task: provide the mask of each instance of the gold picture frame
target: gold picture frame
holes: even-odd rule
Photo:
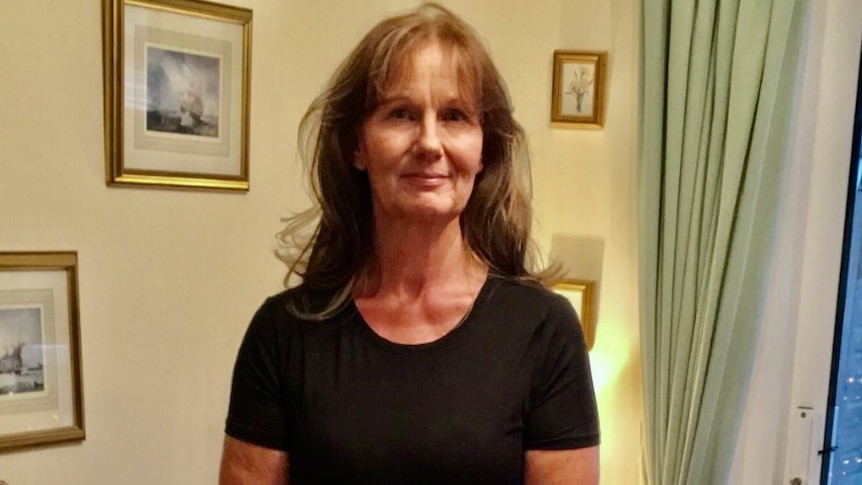
[[[0,252],[0,453],[37,446],[85,440],[78,293],[78,263],[76,251],[56,252]]]
[[[103,44],[105,141],[106,149],[106,183],[110,186],[207,189],[248,191],[249,185],[249,118],[252,10],[199,0],[103,0]]]
[[[604,98],[607,56],[607,52],[581,51],[563,51],[559,50],[554,52],[552,102],[551,122],[564,123],[573,126],[596,129],[604,126]]]
[[[568,279],[564,279],[557,282],[551,286],[551,290],[565,297],[572,305],[578,315],[583,332],[587,349],[591,351],[595,342],[595,324],[593,311],[594,307],[595,282],[586,280]]]

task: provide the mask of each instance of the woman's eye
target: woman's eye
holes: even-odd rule
[[[459,109],[450,109],[443,112],[442,119],[445,121],[453,121],[458,122],[467,120],[468,118],[467,114],[463,111]]]
[[[410,112],[405,108],[397,108],[390,111],[389,118],[397,120],[409,120],[411,117]]]

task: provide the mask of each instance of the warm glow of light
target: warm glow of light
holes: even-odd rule
[[[595,344],[589,355],[594,386],[596,393],[601,432],[602,481],[614,485],[637,483],[638,458],[642,452],[640,446],[640,410],[641,404],[640,371],[637,322],[630,320],[625,316],[606,311],[598,323]],[[626,463],[629,469],[620,470],[620,463]]]
[[[599,325],[594,347],[589,353],[594,387],[599,401],[602,401],[603,392],[610,383],[614,382],[619,375],[632,358],[631,351],[631,335],[625,335],[623,326],[615,323],[603,322]]]

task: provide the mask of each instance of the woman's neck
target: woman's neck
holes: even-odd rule
[[[455,219],[446,224],[438,225],[422,222],[410,224],[378,224],[375,229],[375,258],[360,291],[363,296],[398,293],[407,296],[416,296],[430,289],[442,287],[457,288],[466,284],[472,286],[477,279],[483,280],[487,274],[487,267],[477,259],[467,246],[460,228],[459,220]]]

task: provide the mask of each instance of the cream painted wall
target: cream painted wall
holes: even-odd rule
[[[233,357],[249,317],[265,296],[279,290],[283,269],[270,254],[280,215],[302,207],[305,199],[295,158],[295,132],[300,115],[348,49],[383,15],[417,4],[411,0],[236,1],[254,10],[251,133],[251,190],[247,195],[111,188],[104,186],[100,1],[5,0],[0,25],[0,250],[72,249],[79,251],[82,342],[87,439],[84,443],[0,454],[0,479],[12,485],[80,484],[207,484],[215,482]],[[570,275],[600,278],[597,345],[592,354],[603,427],[602,484],[631,484],[638,481],[640,395],[637,338],[635,215],[635,159],[637,92],[637,0],[471,0],[446,2],[482,31],[511,90],[518,117],[532,138],[537,240],[544,253],[558,255],[571,269]],[[552,50],[556,49],[598,49],[610,51],[606,127],[599,131],[574,130],[549,124]],[[572,256],[598,246],[601,259],[591,266]]]

